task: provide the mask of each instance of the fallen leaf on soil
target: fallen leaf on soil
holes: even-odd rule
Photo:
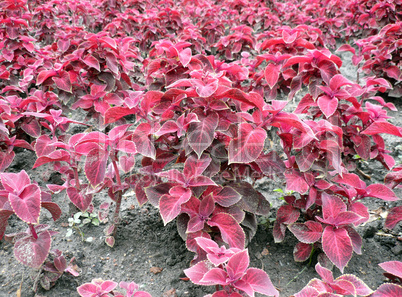
[[[157,274],[161,273],[163,269],[164,268],[156,267],[151,267],[150,270],[150,272],[156,275]]]
[[[269,252],[267,248],[266,249],[265,247],[261,253],[262,256],[266,256],[269,255]]]
[[[176,291],[177,290],[173,288],[167,291],[163,294],[163,297],[177,297]]]

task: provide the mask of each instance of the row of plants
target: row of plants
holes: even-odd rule
[[[105,233],[105,242],[113,248],[119,224],[121,200],[125,192],[133,190],[140,205],[148,202],[158,208],[165,225],[176,220],[179,233],[195,256],[186,274],[194,284],[217,286],[213,297],[254,296],[255,292],[271,296],[279,295],[265,271],[249,267],[249,257],[246,247],[256,233],[258,216],[267,216],[270,211],[269,201],[253,187],[257,180],[284,180],[286,185],[285,203],[277,210],[273,231],[275,242],[282,242],[288,229],[299,241],[294,250],[295,261],[307,261],[315,251],[319,253],[316,269],[323,281],[314,280],[296,296],[317,296],[324,293],[381,296],[387,290],[402,291],[399,285],[384,285],[373,292],[356,277],[346,275],[334,280],[330,271],[333,265],[343,271],[354,253],[361,254],[362,240],[356,228],[369,220],[369,211],[363,202],[371,197],[393,202],[399,200],[392,189],[400,186],[402,167],[396,166],[381,134],[402,137],[402,129],[388,122],[387,110],[397,110],[379,95],[400,96],[401,66],[401,18],[399,1],[310,1],[191,1],[46,1],[2,0],[0,4],[0,89],[0,141],[0,237],[14,242],[15,258],[25,265],[46,270],[39,283],[48,289],[64,271],[77,274],[58,250],[49,258],[54,231],[40,223],[41,208],[48,209],[55,221],[62,215],[60,207],[52,201],[52,195],[64,191],[71,202],[82,212],[98,213],[99,221],[106,223],[112,203],[114,208]],[[46,166],[61,174],[64,184],[37,185],[24,170],[18,173],[6,172],[15,157],[14,147],[33,150],[37,157],[34,167]],[[374,183],[367,185],[358,174],[358,165],[361,161],[376,160],[390,171],[383,184]],[[337,50],[353,52],[353,62],[361,71],[362,77],[354,83],[339,72],[343,62],[334,52],[337,42],[347,41]],[[107,296],[115,290],[118,283],[98,280],[77,288],[81,296]],[[7,220],[14,214],[29,226],[26,231],[6,235]],[[387,228],[393,228],[402,218],[400,205],[390,211],[385,223]],[[127,296],[149,296],[134,283],[120,283]],[[92,203],[95,193],[107,193],[112,201],[103,201],[96,211]],[[83,110],[88,121],[80,122],[68,115],[73,110]],[[396,269],[384,268],[398,279],[402,276],[399,264],[395,262]],[[70,125],[79,125],[88,130],[80,133],[70,134]],[[295,99],[298,105],[292,113],[287,104]],[[280,143],[276,148],[269,148],[269,140]]]

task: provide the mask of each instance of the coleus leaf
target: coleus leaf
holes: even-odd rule
[[[187,132],[187,137],[190,147],[195,151],[199,158],[200,158],[202,154],[212,143],[214,139],[215,131],[218,125],[219,117],[217,113],[213,112],[204,118],[199,117],[200,122],[192,122],[189,126]]]
[[[109,155],[109,153],[99,146],[98,148],[93,148],[88,154],[86,158],[85,164],[85,168],[84,168],[86,176],[90,182],[93,187],[95,187],[103,182],[105,175],[107,162]]]
[[[328,118],[334,114],[338,106],[338,99],[336,98],[332,98],[326,95],[323,95],[318,98],[317,102],[320,109],[324,114],[326,117],[327,118]]]
[[[266,68],[264,72],[264,75],[266,80],[268,84],[271,89],[274,87],[278,80],[280,72],[281,66],[282,65],[277,65],[273,63],[269,63]]]
[[[289,230],[293,233],[300,242],[307,243],[313,243],[319,240],[321,237],[323,230],[322,226],[320,223],[313,221],[308,221],[304,223],[295,223],[288,226]]]
[[[85,190],[79,191],[74,187],[68,187],[66,191],[69,198],[74,205],[82,211],[86,211],[88,207],[92,201],[92,196],[91,194],[87,194],[86,195]]]
[[[379,266],[387,272],[398,277],[402,279],[402,262],[398,261],[387,261],[389,262],[384,262],[379,264]]]
[[[234,163],[249,163],[255,161],[259,156],[263,150],[265,141],[267,134],[265,130],[258,127],[256,128],[251,125],[252,124],[246,123],[239,124],[238,137],[231,140],[228,150],[229,154],[229,164]]]
[[[154,159],[156,158],[156,152],[155,148],[153,144],[149,138],[151,131],[151,127],[149,123],[141,123],[136,129],[133,134],[132,139],[132,140],[135,144],[138,153],[142,154],[144,156]]]
[[[344,228],[337,228],[330,226],[326,226],[323,232],[322,239],[322,244],[323,250],[330,260],[343,272],[344,268],[352,257],[353,249],[352,243],[350,238],[347,232]]]
[[[368,135],[374,135],[378,134],[385,133],[397,136],[402,137],[401,128],[397,127],[390,123],[383,121],[375,121],[369,126],[364,130],[360,133]]]
[[[51,236],[49,231],[45,230],[38,234],[38,238],[36,240],[32,235],[26,236],[16,241],[14,248],[14,254],[17,260],[23,264],[30,267],[35,268],[39,268],[43,263],[46,259],[49,253],[51,245]]]
[[[222,235],[222,239],[227,243],[228,243],[230,247],[236,247],[234,248],[244,249],[245,243],[245,234],[243,230],[240,226],[238,222],[230,215],[225,213],[218,213],[213,215],[211,219],[206,223],[212,227],[218,227]]]
[[[302,242],[299,242],[295,245],[293,253],[294,259],[297,262],[303,262],[309,259],[311,255],[312,249],[313,251],[313,247],[311,244],[307,244]]]
[[[402,206],[399,206],[392,208],[389,212],[386,218],[385,225],[385,227],[389,229],[393,229],[396,225],[398,222],[402,221]]]
[[[370,297],[397,297],[402,296],[402,286],[400,286],[396,284],[382,284],[379,288],[370,295]]]
[[[181,205],[187,202],[191,197],[191,189],[186,189],[180,186],[177,186],[170,189],[168,194],[163,195],[160,199],[159,203],[159,207],[161,215],[165,225],[171,221],[179,215],[181,211]]]
[[[10,204],[13,209],[15,214],[22,220],[27,223],[32,224],[37,224],[39,220],[41,204],[41,193],[40,189],[37,185],[33,184],[29,184],[19,191],[18,196],[13,193],[9,193],[8,197]]]
[[[340,280],[346,281],[352,284],[355,290],[356,295],[361,296],[367,296],[373,292],[364,282],[354,275],[350,274],[344,274],[346,275],[342,275],[335,280],[335,284],[337,284]]]

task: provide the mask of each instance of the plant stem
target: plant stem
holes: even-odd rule
[[[119,215],[121,204],[122,194],[122,190],[120,190],[115,193],[115,198],[116,204],[115,211],[114,213],[112,222],[116,225],[113,235],[116,233],[118,222],[119,224]],[[118,185],[121,186],[121,181],[119,171],[118,169],[116,159],[118,158],[114,158],[112,161],[113,166],[116,176],[116,180]]]
[[[38,240],[38,236],[35,229],[33,224],[29,224],[29,227],[32,234],[36,241],[37,238]]]

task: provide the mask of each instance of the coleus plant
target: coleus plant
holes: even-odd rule
[[[353,64],[358,65],[364,59],[364,63],[360,66],[361,71],[367,74],[373,74],[379,78],[384,78],[390,81],[393,87],[393,89],[389,91],[389,96],[398,97],[402,94],[400,83],[402,79],[400,52],[400,46],[402,38],[401,30],[402,22],[397,22],[393,24],[388,24],[381,29],[378,34],[370,36],[364,39],[360,39],[355,42],[359,49],[356,54],[353,48],[349,50],[354,54]]]
[[[144,291],[139,291],[139,285],[134,282],[126,283],[128,282],[120,282],[118,286],[126,291],[124,294],[119,292],[115,290],[118,284],[116,282],[108,280],[105,281],[100,279],[95,279],[90,283],[86,283],[78,287],[77,290],[81,297],[108,297],[112,296],[117,297],[152,297],[150,294]]]
[[[358,296],[369,296],[373,292],[364,282],[354,275],[350,274],[344,274],[335,279],[332,274],[331,270],[321,266],[320,264],[316,264],[315,268],[317,272],[320,276],[321,280],[316,278],[312,279],[301,291],[291,296],[294,297],[302,297],[333,296],[351,296],[349,295]]]
[[[152,143],[143,133],[147,129],[146,125],[139,125],[135,131],[128,130],[131,124],[125,124],[111,129],[107,134],[100,132],[79,133],[72,136],[66,135],[58,140],[45,135],[37,139],[35,147],[38,157],[33,168],[52,162],[58,170],[65,175],[65,185],[47,185],[53,191],[65,190],[72,203],[82,211],[87,210],[92,201],[93,195],[106,188],[110,197],[116,202],[116,206],[111,225],[106,229],[106,241],[110,246],[114,246],[114,237],[119,221],[119,212],[123,193],[130,188],[130,184],[122,180],[120,176],[120,169],[124,172],[129,172],[135,165],[134,155],[138,152],[152,157],[155,153]],[[86,156],[83,166],[87,183],[81,181],[78,171],[82,156]],[[60,162],[64,162],[68,165],[62,166]]]
[[[193,283],[206,286],[216,285],[216,293],[207,296],[216,297],[239,297],[243,296],[254,297],[256,292],[268,296],[279,296],[279,293],[273,285],[268,275],[263,270],[255,268],[249,268],[249,257],[247,249],[243,250],[232,248],[227,249],[223,246],[219,247],[216,242],[204,237],[197,237],[195,240],[197,244],[206,254],[207,260],[202,261],[183,271],[190,279]]]
[[[51,195],[39,187],[36,183],[32,183],[27,173],[23,170],[18,173],[0,173],[0,180],[1,184],[0,195],[1,218],[0,233],[0,240],[4,237],[14,243],[14,254],[17,260],[27,266],[34,268],[39,268],[45,261],[49,253],[51,246],[51,237],[58,232],[49,230],[49,225],[39,224],[39,218],[42,207],[48,210],[56,221],[61,215],[61,210],[57,204],[51,201]],[[11,234],[5,234],[8,218],[14,214],[28,225],[28,230]]]

